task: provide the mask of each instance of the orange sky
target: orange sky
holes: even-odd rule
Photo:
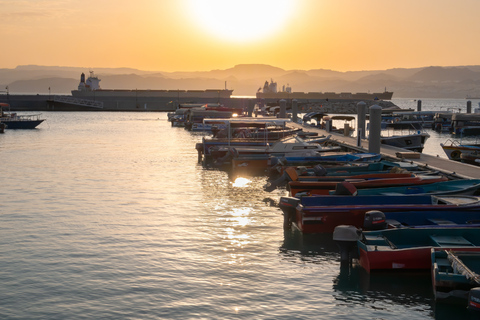
[[[329,69],[345,71],[433,66],[480,65],[480,44],[476,36],[480,33],[480,0],[362,0],[227,0],[154,0],[105,0],[89,1],[67,0],[0,0],[1,15],[0,30],[2,45],[0,52],[0,68],[10,68],[28,64],[85,67],[128,67],[146,70],[171,71],[192,71],[230,68],[237,64],[261,63],[288,69]],[[197,4],[203,2],[203,8]],[[268,29],[269,33],[261,32]]]

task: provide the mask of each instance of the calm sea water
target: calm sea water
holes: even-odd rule
[[[471,316],[463,309],[434,304],[429,273],[409,274],[367,274],[359,267],[340,269],[338,250],[330,236],[314,235],[307,236],[294,231],[283,231],[281,211],[275,205],[283,191],[264,193],[265,176],[233,181],[225,171],[205,170],[197,161],[195,145],[202,137],[180,128],[171,128],[165,113],[75,113],[43,112],[47,121],[35,130],[10,130],[0,136],[1,167],[0,210],[0,319],[374,319],[467,319]]]

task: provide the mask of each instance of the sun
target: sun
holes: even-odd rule
[[[260,40],[272,35],[283,28],[293,12],[295,0],[185,0],[191,15],[200,28],[212,35],[227,41],[238,42],[247,42]]]

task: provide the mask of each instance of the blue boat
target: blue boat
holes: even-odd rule
[[[6,103],[0,103],[0,123],[5,124],[7,129],[35,129],[39,125],[46,119],[40,119],[40,114],[26,115],[20,115],[15,112],[5,111],[4,112],[3,108],[10,108],[10,105]]]
[[[394,229],[362,232],[356,242],[358,247],[359,259],[360,265],[369,272],[373,270],[429,270],[432,268],[431,257],[431,248],[440,248],[446,250],[480,251],[480,228],[476,227],[459,227],[457,228],[416,228]]]
[[[372,195],[358,196],[328,196],[313,196],[297,198],[291,197],[281,197],[279,205],[284,214],[284,226],[287,228],[293,224],[304,233],[332,233],[338,225],[351,225],[357,228],[362,228],[366,230],[388,228],[405,228],[415,226],[432,226],[441,227],[457,225],[475,225],[480,223],[480,197],[459,195],[451,196],[418,195],[400,196],[376,196]]]
[[[361,189],[355,190],[357,195],[361,196],[364,195],[414,195],[412,194],[421,195],[425,194],[444,195],[480,195],[480,179],[461,179],[457,180],[452,180],[441,182],[436,182],[436,183],[413,186],[390,187],[380,188]],[[338,194],[338,190],[333,190],[329,193],[333,195]],[[351,187],[349,187],[350,191]]]
[[[471,290],[477,291],[480,290],[480,248],[473,248],[469,250],[452,248],[449,251],[442,248],[431,248],[432,277],[432,282],[436,301],[446,303],[461,304],[467,307],[467,303]],[[478,302],[474,303],[474,305],[478,305]]]
[[[270,166],[280,165],[289,166],[302,166],[315,165],[321,163],[337,163],[364,162],[374,162],[379,161],[383,158],[380,154],[376,153],[350,153],[346,152],[344,153],[340,153],[330,154],[311,156],[288,156],[272,157],[270,161]]]
[[[344,262],[347,257],[358,257],[359,263],[368,273],[374,270],[428,270],[432,269],[431,254],[432,248],[447,250],[480,252],[480,226],[439,228],[438,227],[420,228],[389,229],[373,231],[362,231],[351,226],[343,225],[337,227],[334,232],[333,239],[339,245],[341,252],[341,257]]]

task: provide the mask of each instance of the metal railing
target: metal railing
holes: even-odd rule
[[[59,102],[77,105],[82,106],[95,108],[102,109],[104,104],[100,101],[89,100],[85,99],[81,99],[65,96],[54,96],[53,102]]]

